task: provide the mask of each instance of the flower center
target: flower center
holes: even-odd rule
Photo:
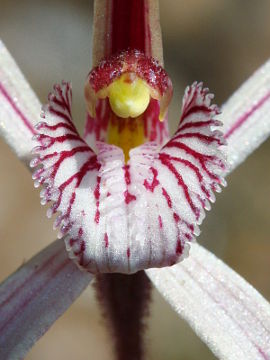
[[[112,82],[108,89],[108,96],[110,105],[112,110],[115,114],[121,118],[135,118],[139,116],[144,113],[149,104],[150,100],[150,93],[149,86],[143,80],[139,78],[133,73],[125,73],[119,77],[119,78]]]
[[[129,150],[140,145],[147,141],[154,141],[157,133],[162,126],[160,123],[166,116],[168,107],[172,96],[172,84],[170,79],[165,71],[155,59],[146,56],[138,50],[127,50],[102,60],[89,74],[85,86],[85,98],[90,118],[97,122],[106,112],[106,122],[98,125],[102,130],[106,132],[105,141],[111,144],[119,146],[123,149],[126,161],[129,159]],[[103,112],[96,111],[101,103],[105,104],[109,106],[109,111],[104,110]]]

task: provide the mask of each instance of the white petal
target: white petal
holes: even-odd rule
[[[249,360],[270,359],[270,306],[264,298],[250,285],[236,273],[207,250],[197,244],[192,244],[189,258],[174,266],[161,269],[150,269],[145,271],[157,288],[178,314],[188,322],[197,334],[211,349],[218,358],[226,360]]]
[[[28,163],[30,157],[32,146],[31,138],[35,133],[34,125],[39,121],[41,105],[39,101],[19,69],[14,60],[0,40],[0,136],[3,136],[5,140],[20,159]]]
[[[223,106],[220,118],[224,125],[224,136],[228,143],[228,160],[231,171],[246,159],[262,142],[268,138],[270,131],[270,60],[251,76],[231,97]]]
[[[34,344],[49,328],[68,308],[76,299],[89,283],[93,276],[88,273],[80,271],[73,262],[69,259],[65,250],[63,241],[58,240],[46,248],[33,258],[22,266],[3,283],[0,286],[0,358],[6,360],[21,359]]]

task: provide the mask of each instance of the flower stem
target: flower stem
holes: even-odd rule
[[[111,332],[114,340],[116,357],[117,360],[144,360],[144,343],[143,338],[145,326],[144,318],[149,314],[149,305],[151,294],[151,283],[143,270],[133,275],[115,274],[102,274],[97,276],[95,286],[98,299],[103,308],[103,314],[109,323]]]

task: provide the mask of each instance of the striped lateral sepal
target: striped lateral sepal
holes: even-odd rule
[[[33,150],[38,156],[32,160],[31,167],[38,167],[33,175],[36,185],[45,185],[41,193],[42,203],[54,202],[47,215],[60,212],[55,222],[56,227],[60,226],[60,236],[68,233],[66,244],[71,257],[82,267],[91,272],[113,272],[132,273],[142,269],[172,265],[186,256],[189,248],[189,243],[199,232],[198,226],[204,218],[204,209],[210,210],[209,201],[215,201],[214,191],[220,191],[220,185],[226,185],[222,176],[225,170],[225,160],[221,150],[224,143],[221,132],[214,129],[221,124],[214,118],[219,109],[211,103],[212,95],[199,84],[195,83],[187,88],[183,101],[183,111],[178,129],[169,142],[161,149],[154,143],[147,143],[130,151],[130,160],[125,164],[123,151],[118,147],[104,143],[98,143],[98,154],[94,152],[79,135],[72,122],[71,111],[71,86],[67,83],[55,86],[53,93],[49,95],[49,104],[44,107],[44,121],[39,123],[36,128],[38,133],[34,140],[39,143]]]

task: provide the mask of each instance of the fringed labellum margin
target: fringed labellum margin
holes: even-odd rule
[[[49,212],[49,216],[56,212],[61,212],[55,223],[56,227],[60,226],[60,236],[69,233],[66,241],[67,249],[79,266],[93,273],[117,272],[132,273],[142,269],[172,265],[184,258],[187,254],[190,242],[199,232],[198,226],[204,218],[204,209],[210,209],[209,201],[215,201],[214,191],[220,191],[220,186],[225,184],[222,175],[225,169],[224,155],[218,150],[224,143],[221,132],[212,129],[221,125],[215,118],[218,113],[218,108],[211,104],[212,95],[199,84],[195,83],[187,88],[183,101],[182,115],[177,131],[168,143],[160,149],[155,142],[146,143],[131,150],[127,163],[122,149],[114,145],[101,142],[97,143],[97,155],[80,136],[73,124],[71,114],[71,87],[67,82],[56,86],[43,113],[44,121],[37,125],[38,134],[34,139],[40,144],[33,150],[38,156],[31,161],[31,166],[39,166],[33,175],[36,185],[44,185],[41,195],[43,205],[52,200],[53,204]]]

